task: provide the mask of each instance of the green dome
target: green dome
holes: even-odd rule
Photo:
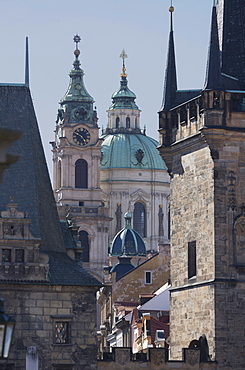
[[[102,144],[102,148],[101,169],[122,168],[147,169],[151,169],[168,170],[157,149],[158,142],[152,138],[141,134],[119,133],[115,134],[108,134],[101,136],[104,140]]]
[[[112,103],[110,107],[109,106],[109,110],[116,109],[139,109],[135,102],[136,96],[128,87],[127,84],[127,78],[125,77],[121,77],[120,86],[120,87],[112,96]]]

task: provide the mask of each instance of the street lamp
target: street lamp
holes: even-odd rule
[[[4,300],[0,298],[0,359],[7,359],[9,354],[9,351],[12,339],[14,329],[16,321],[11,317],[8,315],[4,313]]]

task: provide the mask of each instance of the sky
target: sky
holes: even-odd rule
[[[79,46],[81,66],[85,73],[84,79],[87,90],[93,96],[98,113],[100,127],[107,125],[107,111],[111,102],[111,96],[119,87],[122,60],[118,57],[124,47],[127,54],[126,65],[128,77],[128,86],[137,96],[136,102],[141,110],[141,129],[145,124],[147,135],[158,139],[158,112],[161,107],[169,30],[169,8],[172,0],[74,0],[70,2],[66,0],[0,0],[1,21],[0,26],[0,83],[24,83],[25,36],[29,38],[30,87],[52,181],[52,157],[50,141],[54,140],[55,121],[60,99],[65,95],[69,82],[69,72],[73,64],[75,45],[72,38],[78,33],[82,39]],[[174,30],[176,57],[178,76],[178,89],[202,88],[204,83],[210,28],[211,13],[213,0],[173,0],[174,11]]]

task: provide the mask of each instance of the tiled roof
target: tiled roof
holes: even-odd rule
[[[5,171],[2,182],[0,185],[0,211],[5,210],[10,196],[14,197],[14,201],[18,204],[18,210],[27,212],[32,221],[30,228],[33,236],[37,238],[41,238],[43,242],[42,251],[65,252],[56,206],[54,199],[45,158],[30,92],[28,88],[24,86],[0,86],[0,127],[8,128],[21,131],[22,135],[21,139],[15,142],[7,151],[11,154],[15,154],[19,155],[19,160]]]
[[[65,246],[66,248],[70,248],[72,249],[77,248],[76,243],[71,233],[67,223],[66,221],[61,221],[60,224],[63,237]]]
[[[22,135],[21,139],[15,142],[8,150],[9,154],[18,154],[20,160],[5,170],[2,183],[0,185],[0,211],[5,210],[11,196],[18,205],[18,210],[27,213],[31,221],[30,229],[33,236],[41,239],[42,243],[40,251],[49,255],[49,265],[50,267],[49,276],[51,284],[66,285],[86,285],[101,286],[100,282],[88,273],[75,261],[68,257],[62,234],[56,206],[50,181],[47,167],[36,118],[29,88],[22,85],[0,85],[0,128],[7,128],[21,131]],[[66,242],[71,243],[69,242],[66,237]]]
[[[65,253],[49,253],[49,264],[50,268],[49,273],[49,277],[51,284],[60,285],[70,285],[95,286],[97,287],[102,285],[98,280],[91,275],[85,270],[77,262],[73,260]]]

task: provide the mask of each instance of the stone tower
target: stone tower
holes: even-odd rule
[[[84,267],[95,274],[97,277],[101,276],[103,265],[107,264],[108,244],[108,230],[109,218],[107,215],[107,211],[102,202],[102,192],[100,186],[100,163],[101,139],[99,139],[99,131],[97,113],[93,106],[94,101],[87,91],[85,87],[83,79],[84,73],[80,66],[78,44],[81,38],[77,35],[73,38],[76,44],[75,57],[73,68],[70,73],[70,83],[65,96],[61,99],[56,122],[55,136],[55,140],[52,144],[53,148],[54,176],[53,186],[60,218],[62,220],[69,219],[78,229],[79,238],[83,251],[82,259],[84,263]]]
[[[172,20],[174,8],[170,7],[171,17],[171,24],[165,83],[163,104],[159,114],[160,152],[168,167],[171,178],[171,332],[171,359],[181,358],[181,348],[200,344],[203,333],[207,339],[205,359],[211,358],[218,361],[218,368],[227,369],[243,369],[245,362],[244,344],[245,296],[245,196],[244,192],[245,168],[245,1],[233,0],[220,0],[212,9],[211,33],[205,84],[203,89],[197,90],[179,91],[177,87]]]

